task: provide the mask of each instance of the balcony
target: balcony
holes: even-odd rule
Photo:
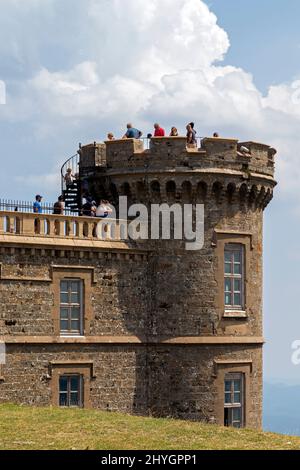
[[[128,246],[121,240],[125,240],[127,231],[127,221],[111,219],[103,219],[88,217],[31,213],[6,211],[0,211],[0,243],[34,243],[38,245],[52,245],[82,247],[112,247],[117,246],[120,248]]]

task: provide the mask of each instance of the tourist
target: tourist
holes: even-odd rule
[[[161,127],[160,126],[158,123],[155,123],[154,126],[155,131],[154,133],[154,137],[164,137],[165,135],[165,130]]]
[[[177,137],[179,135],[178,132],[177,128],[176,127],[172,127],[171,129],[170,136],[173,137]]]
[[[128,123],[127,126],[127,131],[123,137],[123,139],[130,138],[138,139],[142,136],[142,132],[139,130],[133,127],[131,123]]]
[[[107,139],[108,141],[112,141],[115,140],[114,134],[110,132],[110,133],[107,134]]]
[[[187,134],[187,146],[191,148],[193,148],[197,147],[196,131],[194,129],[194,123],[190,123],[186,126]]]
[[[57,203],[56,201],[53,208],[53,214],[58,215],[63,215],[64,213],[65,205],[63,196],[60,196],[59,195]]]
[[[68,168],[66,173],[64,177],[65,182],[67,187],[73,184],[73,183],[75,179],[75,175],[73,173],[71,168]]]
[[[107,218],[109,214],[110,214],[113,212],[107,200],[101,200],[96,210],[96,217]]]
[[[86,199],[86,202],[83,204],[82,209],[82,215],[88,217],[94,216],[96,211],[96,205],[92,198],[93,197],[88,196]]]
[[[33,212],[36,213],[42,213],[42,207],[41,203],[43,198],[41,195],[36,195],[34,204],[33,205]]]

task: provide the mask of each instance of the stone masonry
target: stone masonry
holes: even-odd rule
[[[204,247],[198,251],[187,251],[183,240],[144,240],[100,239],[93,229],[97,221],[92,218],[0,213],[0,337],[6,344],[6,364],[0,366],[0,401],[35,405],[58,406],[59,375],[79,373],[84,377],[83,406],[143,415],[168,416],[224,424],[224,379],[227,374],[241,373],[244,378],[243,425],[253,428],[261,428],[262,406],[262,289],[263,211],[272,198],[274,186],[274,148],[254,142],[239,143],[233,139],[204,139],[200,149],[187,149],[184,138],[152,138],[149,150],[144,150],[143,142],[130,139],[85,146],[80,149],[80,181],[96,198],[108,198],[118,207],[118,196],[127,196],[130,203],[143,203],[150,209],[151,203],[186,204],[204,204],[205,214]],[[76,337],[60,335],[60,281],[73,278],[82,280],[84,287],[83,334]],[[244,284],[244,309],[226,311],[224,304],[224,247],[230,244],[243,245],[245,255]],[[248,154],[239,150],[242,145],[250,150]],[[69,227],[73,224],[76,228],[71,234]]]

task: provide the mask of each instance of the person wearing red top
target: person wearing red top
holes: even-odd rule
[[[162,129],[158,123],[155,123],[154,126],[155,131],[154,136],[155,137],[164,137],[165,135],[165,130],[163,128]]]

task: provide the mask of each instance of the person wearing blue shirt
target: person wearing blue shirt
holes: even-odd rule
[[[127,131],[123,137],[123,139],[127,138],[131,138],[138,139],[142,136],[142,132],[139,130],[133,127],[131,123],[128,123],[127,126]]]
[[[41,203],[42,199],[42,196],[38,195],[36,195],[35,201],[33,205],[33,212],[36,213],[42,213],[42,207]]]

